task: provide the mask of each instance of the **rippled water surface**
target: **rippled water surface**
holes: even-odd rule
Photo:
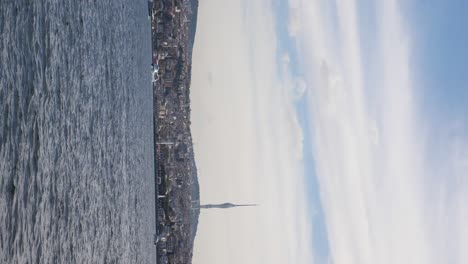
[[[0,244],[0,263],[154,263],[155,251],[152,241],[154,230],[154,198],[152,116],[152,95],[149,68],[151,61],[150,26],[147,14],[147,2],[140,0],[114,0],[68,1],[34,0],[26,1],[0,0]]]

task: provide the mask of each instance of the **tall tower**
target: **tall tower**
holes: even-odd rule
[[[199,208],[202,209],[223,209],[237,207],[258,206],[256,205],[258,204],[236,204],[228,203],[225,203],[221,204],[210,204],[200,205]]]

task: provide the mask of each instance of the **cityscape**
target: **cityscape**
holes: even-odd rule
[[[197,230],[199,211],[199,188],[190,127],[190,96],[191,62],[193,44],[195,33],[198,1],[186,0],[164,0],[149,3],[151,8],[152,42],[153,61],[152,66],[154,100],[155,179],[156,199],[156,231],[154,238],[158,263],[191,263],[194,240]]]

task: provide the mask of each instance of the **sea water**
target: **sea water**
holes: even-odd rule
[[[152,99],[150,68],[151,60],[150,24],[146,0],[95,0],[89,1],[55,0],[1,0],[0,8],[0,263],[155,263],[155,250],[152,239],[155,228]]]

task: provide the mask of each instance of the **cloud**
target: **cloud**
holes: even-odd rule
[[[284,53],[281,57],[280,62],[279,62],[282,67],[283,79],[283,86],[286,90],[286,95],[290,100],[297,101],[303,97],[307,89],[307,84],[302,76],[291,76],[291,58],[289,53]]]
[[[303,97],[305,94],[307,90],[307,84],[303,78],[296,78],[294,81],[292,95],[293,98],[297,100]]]
[[[300,13],[298,9],[296,8],[291,8],[289,11],[289,15],[288,30],[290,37],[296,37],[299,33],[300,35],[301,27],[301,20],[299,16]]]
[[[362,1],[289,0],[288,36],[293,42],[294,53],[303,73],[299,76],[291,74],[291,51],[286,52],[277,60],[277,39],[270,1],[232,1],[208,0],[201,3],[194,54],[192,88],[193,129],[203,202],[227,201],[258,202],[263,205],[255,210],[216,212],[203,212],[195,248],[194,263],[318,263],[413,263],[467,263],[468,213],[468,181],[465,176],[468,166],[466,129],[461,125],[434,125],[418,103],[417,82],[412,73],[411,28],[405,21],[397,0],[379,1],[371,8],[363,8]],[[304,186],[304,148],[312,149],[325,225],[330,256],[324,260],[315,258],[311,237],[313,225]],[[307,102],[308,134],[304,134],[295,109],[296,100],[304,98]],[[362,9],[371,10],[376,27],[362,24]],[[304,146],[304,138],[310,139],[311,145]],[[277,76],[278,67],[282,69],[281,77]]]
[[[445,153],[429,159],[426,150],[435,150],[428,146],[434,138],[425,131],[425,125],[430,117],[424,116],[419,106],[411,66],[411,36],[397,0],[379,1],[376,5],[377,28],[373,35],[365,35],[370,29],[361,27],[358,14],[361,2],[338,0],[332,8],[327,2],[315,0],[300,1],[301,34],[295,35],[296,45],[307,75],[309,118],[312,146],[314,159],[321,200],[326,222],[330,252],[330,262],[335,263],[381,263],[464,263],[468,261],[466,252],[468,229],[466,224],[468,187],[466,175],[467,158],[465,137],[454,137],[440,136],[441,148],[435,149]],[[363,49],[366,38],[374,38],[375,47],[371,50]],[[299,1],[291,1],[292,5],[297,7]],[[368,61],[378,61],[375,65]]]

